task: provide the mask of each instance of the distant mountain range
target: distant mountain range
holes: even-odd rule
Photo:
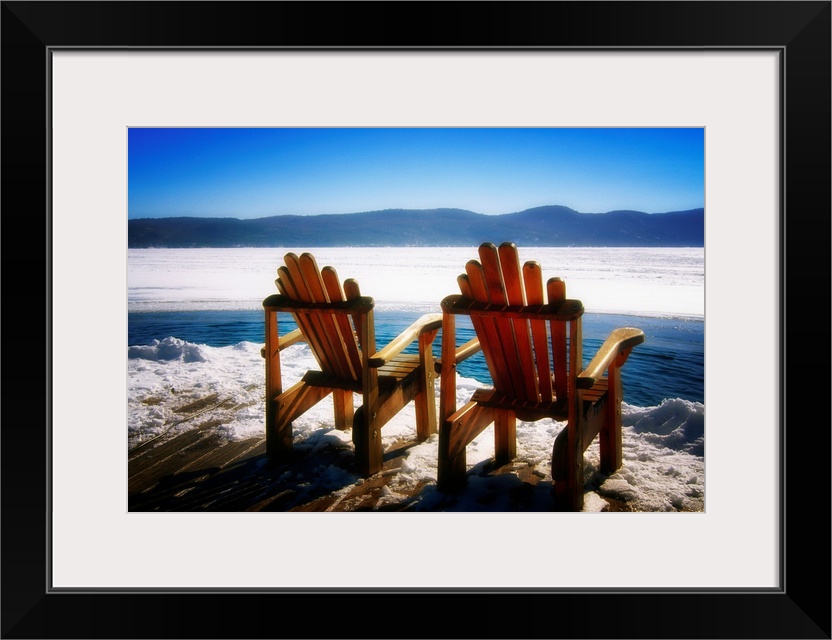
[[[130,219],[128,223],[128,244],[129,248],[250,247],[404,246],[475,246],[486,241],[495,242],[513,241],[519,246],[704,247],[704,209],[649,214],[643,212],[624,210],[601,213],[580,213],[565,206],[543,206],[513,213],[486,215],[460,209],[440,209],[420,210],[396,209],[346,214],[300,215],[284,215],[252,219],[189,217]]]

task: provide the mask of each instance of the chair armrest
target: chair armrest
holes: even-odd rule
[[[456,348],[455,353],[454,364],[458,364],[481,351],[481,346],[478,338],[475,337],[462,345]],[[436,373],[441,373],[441,369],[442,363],[441,358],[437,358],[435,365],[435,369]]]
[[[586,369],[577,376],[577,388],[591,388],[608,368],[615,363],[620,354],[626,356],[633,347],[644,342],[644,334],[642,330],[635,328],[617,328],[611,332],[590,362]]]
[[[279,338],[278,350],[280,351],[299,342],[307,341],[300,328],[297,328],[292,331]]]
[[[305,341],[305,338],[300,329],[298,328],[284,335],[279,338],[278,349],[280,352],[286,348],[299,342]],[[261,350],[261,356],[265,358],[266,357],[265,348],[264,346]]]
[[[435,331],[441,328],[442,324],[442,314],[425,314],[418,319],[389,343],[382,349],[371,356],[369,360],[369,366],[375,368],[380,367],[386,364],[401,352],[424,332]]]

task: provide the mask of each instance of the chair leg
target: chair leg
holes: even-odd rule
[[[414,399],[416,418],[417,440],[421,442],[426,440],[433,434],[437,432],[437,424],[436,401],[434,383],[434,359],[432,353],[432,344],[437,331],[433,331],[419,335],[419,353],[420,357],[419,380],[419,389]]]
[[[288,459],[291,455],[293,447],[292,436],[292,426],[290,422],[279,431],[277,429],[277,400],[269,401],[266,418],[266,452],[269,460],[275,462],[281,462]]]
[[[331,392],[329,388],[313,386],[301,381],[272,400],[272,409],[267,417],[266,442],[267,454],[270,459],[276,461],[282,461],[290,458],[292,451],[292,421],[319,402]]]
[[[581,511],[583,507],[583,449],[579,449],[581,437],[579,426],[570,422],[556,437],[553,449],[551,470],[553,485],[554,510],[559,511]]]
[[[495,422],[495,463],[499,466],[505,465],[511,461],[516,457],[516,415],[512,411],[496,411]]]
[[[585,404],[582,408],[558,435],[553,446],[552,465],[553,492],[555,496],[557,510],[578,511],[583,508],[584,468],[583,454],[600,433],[601,461],[602,472],[605,465],[605,447],[609,446],[609,439],[605,445],[605,438],[615,434],[615,424],[610,424],[610,408],[611,398],[604,396],[595,402]],[[620,413],[619,411],[618,432],[618,465],[611,470],[615,471],[620,465]],[[606,464],[614,464],[614,460],[608,457]],[[613,447],[606,455],[616,452]],[[574,432],[574,441],[570,438]]]
[[[418,442],[423,442],[437,432],[437,426],[435,396],[420,392],[414,400],[414,404],[416,425],[416,438]]]
[[[366,477],[373,475],[381,470],[383,465],[383,448],[381,434],[381,427],[376,415],[366,411],[366,405],[362,405],[355,413],[353,424],[352,437],[355,453],[355,462],[358,473]]]
[[[569,511],[566,487],[567,476],[566,469],[567,430],[565,427],[557,436],[554,442],[551,461],[552,493],[556,511]]]
[[[271,460],[276,460],[282,457],[287,450],[291,452],[292,443],[291,438],[291,427],[287,433],[278,433],[276,428],[278,417],[278,404],[274,399],[282,393],[282,384],[277,313],[266,308],[265,315],[265,345],[261,352],[265,360],[265,429],[267,457]]]
[[[623,460],[622,445],[622,417],[621,413],[622,395],[622,385],[620,375],[620,368],[611,366],[608,372],[608,396],[605,411],[605,423],[600,434],[600,470],[606,474],[612,474],[620,468]]]
[[[453,456],[449,454],[451,435],[451,429],[443,424],[439,436],[439,450],[437,472],[437,489],[446,493],[457,493],[464,489],[466,482],[466,453],[464,447],[460,452]]]
[[[491,408],[483,407],[474,402],[469,402],[442,423],[439,433],[439,445],[437,479],[437,487],[440,491],[451,493],[460,491],[466,485],[466,464],[465,449],[468,444],[491,423],[495,421],[497,411]]]
[[[383,394],[376,391],[372,413],[367,413],[368,394],[364,392],[364,403],[355,413],[353,421],[353,438],[358,466],[362,473],[371,475],[381,470],[383,461],[383,450],[381,438],[381,432],[384,425],[395,416],[413,399],[416,403],[417,434],[424,435],[420,440],[425,440],[428,436],[428,427],[431,420],[435,421],[435,394],[430,394],[431,403],[427,402],[428,393],[422,393],[419,398],[420,382],[416,371],[391,388],[386,388]],[[432,413],[429,406],[429,404],[434,404]]]
[[[340,430],[350,430],[353,426],[354,413],[353,396],[353,392],[336,388],[333,392],[333,397],[335,420],[335,427]]]

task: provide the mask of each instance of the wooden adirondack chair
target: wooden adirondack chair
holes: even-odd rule
[[[492,422],[495,426],[495,457],[497,464],[505,464],[516,456],[516,418],[532,422],[546,417],[568,422],[554,442],[552,462],[553,491],[556,510],[580,511],[583,507],[583,453],[600,432],[601,470],[609,474],[621,466],[621,413],[622,389],[619,371],[633,347],[644,341],[643,331],[635,328],[614,329],[588,365],[583,368],[581,318],[584,311],[581,301],[566,299],[565,284],[559,277],[547,280],[548,301],[544,302],[541,266],[529,260],[521,267],[516,246],[505,242],[498,248],[489,242],[479,246],[479,260],[470,260],[458,281],[462,295],[450,295],[441,302],[443,314],[442,334],[438,489],[447,492],[459,491],[466,482],[465,447]],[[456,410],[456,363],[478,351],[472,342],[455,349],[455,315],[469,315],[494,384],[493,388],[477,390],[467,404]]]
[[[411,400],[415,400],[417,440],[423,441],[436,431],[436,411],[432,343],[441,325],[441,313],[424,315],[381,350],[376,351],[373,309],[375,300],[361,295],[357,281],[348,278],[342,285],[334,268],[327,266],[320,271],[312,254],[287,253],[284,259],[285,265],[278,268],[277,286],[279,292],[264,299],[266,334],[263,352],[266,366],[266,436],[268,457],[278,460],[285,459],[292,450],[292,421],[330,394],[334,395],[334,426],[343,430],[351,428],[357,469],[364,475],[371,475],[381,470],[383,459],[381,428]],[[280,363],[280,351],[301,340],[307,341],[321,370],[309,370],[299,382],[284,391]],[[299,328],[279,337],[278,312],[289,312]],[[353,393],[363,394],[363,405],[354,413]],[[413,341],[418,341],[418,354],[402,353]]]

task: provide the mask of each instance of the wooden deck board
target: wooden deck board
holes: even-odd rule
[[[128,487],[130,493],[143,490],[156,479],[176,472],[188,464],[192,463],[213,451],[221,440],[217,434],[205,429],[196,429],[186,432],[172,441],[166,443],[153,453],[128,461],[129,477]]]
[[[128,459],[128,503],[130,511],[303,511],[350,510],[355,503],[370,509],[377,503],[383,486],[391,479],[385,471],[400,466],[403,446],[393,446],[385,455],[384,471],[351,489],[348,501],[338,496],[336,491],[321,494],[319,489],[300,490],[298,478],[320,467],[335,464],[349,469],[352,457],[345,464],[342,450],[319,449],[312,455],[306,454],[300,446],[289,463],[270,464],[265,454],[265,438],[259,438],[225,443],[208,425],[169,438],[147,451],[137,452]]]
[[[219,437],[214,421],[177,435],[173,435],[145,451],[136,452],[128,458],[128,509],[132,512],[162,511],[183,512],[205,511],[218,512],[323,512],[404,511],[417,509],[421,493],[433,490],[427,480],[405,488],[396,479],[408,448],[418,445],[415,439],[396,442],[385,451],[382,471],[359,483],[352,455],[345,455],[345,448],[325,447],[307,448],[297,445],[289,461],[278,464],[269,462],[265,452],[265,438],[226,442]],[[536,488],[546,472],[516,461],[500,466],[490,462],[481,468],[480,475],[514,474],[517,478],[518,488],[512,490],[510,510],[538,509],[533,504],[545,489]],[[304,480],[331,466],[344,471],[343,485],[324,488]]]

